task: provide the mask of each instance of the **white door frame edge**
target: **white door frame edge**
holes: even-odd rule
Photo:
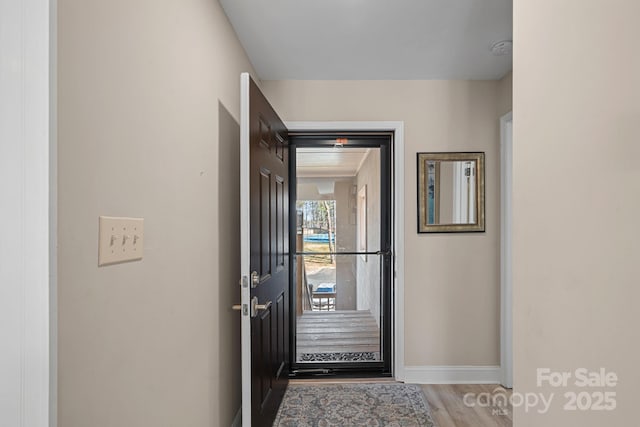
[[[509,388],[513,388],[513,368],[512,333],[513,329],[512,322],[512,194],[512,179],[513,163],[512,152],[513,148],[512,133],[513,120],[511,111],[500,118],[501,183],[501,251],[500,255],[501,271],[500,279],[501,285],[500,346],[501,374],[501,384]]]

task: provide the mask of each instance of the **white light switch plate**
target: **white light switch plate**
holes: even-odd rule
[[[99,216],[99,234],[98,265],[100,266],[135,260],[139,260],[143,258],[144,239],[144,222],[143,218],[128,218]]]

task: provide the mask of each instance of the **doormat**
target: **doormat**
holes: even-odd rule
[[[389,384],[311,384],[289,385],[273,425],[275,427],[348,426],[398,426],[435,427],[428,404],[420,386],[395,383]]]
[[[331,353],[301,353],[299,361],[304,362],[340,361],[380,361],[380,352],[333,352]]]

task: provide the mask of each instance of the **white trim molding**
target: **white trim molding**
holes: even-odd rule
[[[406,366],[404,383],[425,384],[500,384],[501,368],[498,366]]]
[[[240,132],[241,141],[240,152],[240,185],[241,203],[240,208],[241,216],[240,220],[241,258],[241,273],[243,286],[241,286],[241,305],[248,307],[251,300],[250,289],[247,285],[250,275],[250,168],[250,125],[249,121],[250,109],[250,86],[251,78],[248,73],[241,73],[241,102],[240,107],[241,111]],[[245,427],[251,427],[252,406],[251,401],[252,392],[251,349],[251,324],[249,315],[241,314],[241,357],[242,389],[241,424]]]
[[[512,136],[513,121],[511,111],[500,118],[500,125],[501,143],[500,147],[501,159],[501,249],[500,257],[501,267],[501,302],[500,331],[501,379],[501,384],[508,388],[513,388],[513,373],[512,300],[512,184],[513,161],[512,156],[513,147]]]
[[[58,117],[57,110],[57,0],[49,0],[50,9],[49,16],[50,27],[49,58],[50,69],[49,76],[49,92],[50,96],[49,103],[49,139],[49,155],[50,179],[49,186],[50,190],[49,203],[49,249],[50,253],[49,262],[50,291],[49,296],[50,345],[49,352],[50,356],[49,413],[49,427],[57,427],[58,423],[58,311],[58,271],[57,266],[58,258],[57,253],[58,241],[57,226],[58,220],[57,207],[58,194],[57,165],[58,161],[57,150]]]
[[[313,121],[300,122],[296,121],[285,122],[286,127],[291,131],[390,131],[394,133],[393,146],[393,195],[394,199],[393,212],[394,222],[393,226],[394,244],[394,289],[393,300],[394,339],[392,357],[393,377],[399,381],[403,381],[405,376],[404,357],[404,223],[403,219],[404,205],[404,164],[405,160],[404,151],[404,122],[400,121],[335,121],[331,122]]]
[[[30,0],[10,0],[0,2],[0,53],[0,221],[2,227],[0,247],[0,337],[2,344],[0,361],[0,426],[43,427],[50,425],[50,277],[50,100],[50,1]]]

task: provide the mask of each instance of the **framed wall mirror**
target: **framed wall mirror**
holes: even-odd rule
[[[441,232],[485,232],[485,188],[484,179],[485,175],[484,164],[485,153],[481,152],[447,152],[443,153],[417,153],[418,173],[418,233]]]

